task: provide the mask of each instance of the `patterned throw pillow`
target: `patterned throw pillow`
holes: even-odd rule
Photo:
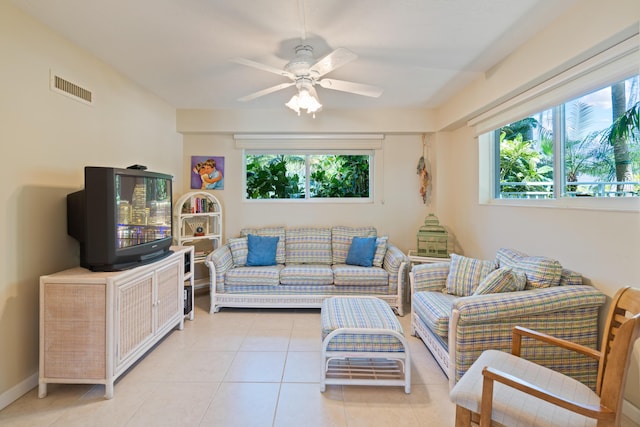
[[[523,274],[514,272],[511,268],[498,268],[487,275],[483,281],[478,286],[473,295],[477,295],[507,292],[512,292],[524,290],[526,282],[526,278]]]
[[[376,241],[376,250],[374,255],[373,264],[374,267],[382,267],[388,244],[388,239],[387,235],[382,237],[378,237]]]
[[[237,238],[232,238],[228,239],[228,245],[231,252],[234,265],[234,267],[244,267],[246,264],[248,252],[248,244],[247,237],[241,237]]]
[[[446,284],[446,293],[459,296],[471,296],[482,280],[496,268],[494,261],[474,259],[455,254],[451,254],[451,259],[450,268]]]
[[[505,248],[500,248],[497,253],[496,258],[499,267],[508,267],[517,272],[526,274],[526,289],[543,288],[559,285],[562,272],[562,267],[559,262],[550,258],[542,256],[529,256],[516,250]]]

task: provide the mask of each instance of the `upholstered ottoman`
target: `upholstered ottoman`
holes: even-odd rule
[[[322,350],[322,362],[320,388],[323,393],[327,384],[397,386],[404,386],[406,393],[410,393],[410,354],[408,344],[405,339],[402,327],[388,303],[375,297],[333,297],[324,300],[321,308]]]

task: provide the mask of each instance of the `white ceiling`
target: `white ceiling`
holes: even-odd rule
[[[245,58],[283,69],[302,39],[313,47],[315,57],[320,58],[338,47],[346,47],[360,57],[325,76],[382,87],[385,91],[378,99],[318,88],[318,94],[325,108],[433,108],[510,54],[514,49],[543,28],[578,0],[13,0],[14,4],[74,42],[84,47],[131,79],[164,99],[176,108],[230,109],[253,108],[284,108],[283,104],[294,94],[295,88],[291,87],[248,102],[238,102],[238,98],[256,91],[288,81],[285,77],[231,62],[232,58]]]

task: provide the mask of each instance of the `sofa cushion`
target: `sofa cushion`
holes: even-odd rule
[[[279,280],[280,272],[283,267],[282,265],[275,265],[273,266],[249,267],[240,267],[231,269],[226,272],[224,281],[225,287],[236,286],[253,286],[258,285],[271,286],[275,286],[279,284]]]
[[[228,245],[231,252],[233,261],[234,267],[244,267],[246,264],[248,252],[248,242],[247,237],[241,237],[237,238],[232,238],[228,239]]]
[[[559,262],[550,258],[542,256],[529,256],[516,250],[505,248],[500,248],[497,253],[496,258],[499,267],[509,267],[518,272],[525,273],[527,280],[526,289],[543,288],[559,285],[562,272],[562,267]]]
[[[331,229],[320,227],[297,227],[293,228],[287,228],[285,232],[286,264],[323,264],[330,265],[332,261],[331,248]]]
[[[345,263],[349,265],[353,265],[365,267],[371,267],[373,264],[373,260],[376,249],[376,237],[354,237],[350,246]]]
[[[385,255],[387,250],[388,240],[387,235],[382,237],[377,237],[376,242],[376,248],[373,260],[373,267],[382,267]]]
[[[251,234],[247,235],[248,250],[246,266],[265,266],[276,265],[276,250],[279,237],[265,236],[258,236]]]
[[[515,272],[510,268],[506,268],[502,267],[495,270],[488,274],[482,282],[478,286],[473,294],[474,295],[508,292],[512,292],[524,290],[526,283],[526,277],[523,273]]]
[[[355,237],[375,237],[377,234],[375,227],[359,227],[335,226],[331,230],[331,239],[332,261],[333,264],[345,264],[346,258],[353,239]]]
[[[280,273],[280,283],[283,285],[332,285],[334,280],[332,268],[328,265],[310,264],[287,264]]]
[[[388,286],[388,281],[389,275],[387,271],[378,267],[367,267],[355,266],[344,264],[332,265],[333,270],[334,282],[335,286]]]
[[[455,254],[451,254],[450,268],[446,283],[446,289],[449,294],[460,296],[471,296],[482,280],[491,272],[496,269],[495,261],[474,259]]]
[[[411,292],[430,291],[446,291],[446,282],[450,269],[450,262],[442,262],[440,263],[430,263],[416,264],[412,266],[411,273],[413,277],[411,284],[412,288]]]
[[[321,336],[327,351],[350,352],[358,353],[369,352],[403,352],[408,351],[399,339],[386,333],[379,334],[351,333],[344,333],[336,335],[329,341],[325,341],[331,333],[342,328],[351,328],[364,331],[374,329],[393,331],[404,336],[403,327],[387,303],[381,299],[369,297],[359,297],[344,298],[337,297],[325,299],[322,304],[321,313]],[[357,375],[355,368],[351,374]],[[380,372],[382,378],[385,374]]]
[[[412,309],[417,316],[435,333],[446,340],[448,333],[449,321],[453,304],[458,297],[452,295],[439,292],[433,292],[428,291],[424,292],[418,292],[412,295]]]
[[[279,226],[274,227],[250,228],[245,228],[240,230],[240,235],[245,237],[249,234],[260,236],[265,236],[278,237],[279,239],[277,247],[276,256],[276,264],[285,264],[285,227]]]

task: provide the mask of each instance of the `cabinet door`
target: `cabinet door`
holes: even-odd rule
[[[106,291],[104,285],[93,284],[89,285],[66,283],[45,283],[43,289],[43,318],[41,322],[42,331],[43,371],[40,377],[72,379],[104,379],[106,375]]]
[[[157,327],[156,331],[163,329],[169,323],[182,316],[183,306],[183,288],[182,271],[184,262],[182,256],[166,266],[157,270],[156,276],[157,284],[157,292],[156,299]]]
[[[125,360],[143,343],[151,338],[154,332],[153,321],[154,294],[153,289],[153,270],[146,273],[116,285],[116,314],[115,318],[116,324],[116,367]]]

